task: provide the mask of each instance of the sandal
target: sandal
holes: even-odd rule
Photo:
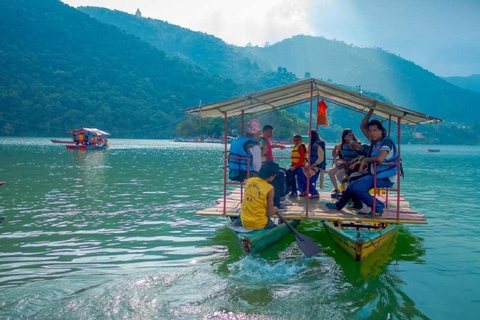
[[[320,195],[318,194],[314,195],[310,195],[309,198],[310,199],[319,199],[320,197]]]

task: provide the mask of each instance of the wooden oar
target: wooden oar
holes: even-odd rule
[[[298,246],[305,255],[307,257],[311,257],[319,252],[320,249],[318,245],[312,240],[308,237],[300,233],[293,227],[291,225],[284,217],[283,215],[278,212],[277,211],[277,216],[281,219],[294,234],[296,238],[296,241]]]

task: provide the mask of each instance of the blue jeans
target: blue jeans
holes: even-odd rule
[[[269,183],[274,187],[274,205],[278,207],[280,204],[280,198],[285,196],[285,175],[283,171],[279,170],[274,180]]]
[[[318,193],[317,189],[316,188],[316,182],[320,174],[320,171],[319,171],[309,179],[309,193],[312,195],[317,195]],[[301,173],[299,173],[299,188],[300,192],[302,192],[306,191],[307,179],[306,175],[303,173],[303,169]],[[302,191],[303,186],[305,186],[305,190]]]
[[[361,178],[350,183],[348,187],[344,192],[341,198],[336,205],[338,209],[342,209],[346,205],[350,199],[354,199],[354,202],[360,201],[370,207],[373,207],[373,196],[369,194],[370,189],[374,187],[374,175],[369,174]],[[376,186],[380,188],[390,188],[393,184],[389,178],[382,178],[376,180]],[[383,211],[384,207],[384,203],[376,199],[376,203],[375,207],[377,212]]]
[[[297,184],[298,186],[298,191],[302,193],[303,192],[305,192],[305,188],[301,185],[301,181],[300,181],[302,173],[302,168],[300,167],[301,168],[297,168],[293,171],[289,170],[286,171],[286,185],[288,190],[289,188],[292,194],[297,194]]]

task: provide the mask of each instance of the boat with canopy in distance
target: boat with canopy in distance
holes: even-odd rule
[[[111,135],[109,133],[95,128],[78,128],[80,129],[75,129],[70,132],[72,136],[72,142],[66,145],[66,148],[70,150],[103,150],[108,149],[109,145],[108,140],[105,136]],[[57,142],[51,141],[55,143],[59,143]]]
[[[398,161],[391,164],[398,167],[394,188],[376,188],[376,178],[374,182],[373,196],[385,204],[384,213],[378,217],[370,217],[360,214],[354,209],[344,208],[340,211],[329,209],[325,203],[332,201],[329,192],[320,192],[320,201],[311,199],[293,200],[293,204],[283,212],[285,220],[290,221],[308,220],[321,222],[334,241],[357,261],[363,260],[388,241],[395,232],[399,224],[427,224],[425,216],[414,211],[401,192],[400,176],[401,160],[401,125],[416,125],[441,122],[442,120],[422,113],[389,103],[312,78],[309,78],[286,85],[207,105],[185,110],[184,113],[197,115],[201,117],[224,117],[225,131],[223,136],[227,137],[228,129],[228,117],[241,116],[241,134],[244,135],[244,115],[253,116],[275,110],[280,110],[294,106],[309,103],[310,109],[309,133],[312,129],[314,101],[319,105],[323,102],[331,103],[335,106],[361,113],[372,111],[373,116],[388,121],[388,137],[395,122],[397,131]],[[244,187],[244,182],[228,181],[227,176],[228,148],[225,140],[224,147],[223,196],[216,201],[216,205],[196,212],[197,215],[227,217],[229,222],[239,217],[241,213]],[[238,185],[227,194],[227,185]]]

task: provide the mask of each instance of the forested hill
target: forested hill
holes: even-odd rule
[[[186,63],[194,65],[214,75],[218,75],[224,78],[231,79],[235,82],[242,85],[240,90],[244,93],[249,93],[255,91],[282,85],[299,79],[285,69],[274,68],[273,71],[262,69],[243,54],[236,51],[234,47],[215,37],[201,32],[197,32],[160,20],[140,17],[116,10],[94,7],[79,7],[78,10],[86,13],[104,23],[113,25],[128,33],[136,36],[163,51],[168,55],[182,59]]]
[[[480,93],[480,74],[476,74],[466,77],[462,77],[458,76],[454,77],[449,77],[443,78],[447,81],[459,87],[473,91]]]
[[[177,123],[182,119],[180,110],[197,105],[200,100],[205,103],[226,99],[238,93],[233,81],[224,79],[187,64],[179,59],[168,57],[161,51],[134,36],[125,34],[117,28],[101,23],[85,14],[56,0],[33,1],[29,0],[1,0],[0,5],[0,128],[2,135],[32,135],[65,136],[66,132],[76,127],[89,126],[102,128],[122,137],[152,137],[171,136]]]
[[[443,118],[448,121],[455,121],[468,124],[480,121],[480,94],[462,89],[450,83],[417,65],[398,56],[384,51],[378,48],[361,48],[346,44],[340,41],[333,41],[318,37],[302,36],[296,36],[265,48],[255,47],[248,47],[243,49],[251,54],[261,66],[275,69],[279,66],[285,67],[302,78],[307,71],[313,77],[353,86],[361,86],[361,88],[380,93],[386,96],[396,104],[412,109]]]

